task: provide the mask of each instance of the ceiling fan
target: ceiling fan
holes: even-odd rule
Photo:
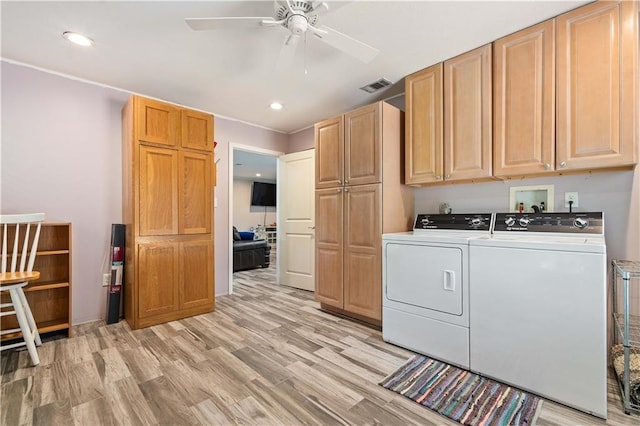
[[[241,28],[281,26],[286,29],[289,33],[281,49],[277,67],[281,68],[292,61],[296,46],[301,37],[309,32],[325,43],[337,49],[366,63],[371,62],[380,51],[375,48],[326,26],[316,26],[321,13],[326,11],[330,8],[326,2],[302,0],[274,0],[275,8],[274,17],[228,17],[188,18],[184,20],[194,30],[198,31],[205,30],[215,30],[229,28]]]

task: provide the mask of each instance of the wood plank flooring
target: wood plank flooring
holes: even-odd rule
[[[380,331],[320,311],[311,293],[275,285],[275,261],[270,268],[235,273],[234,295],[218,297],[215,312],[131,332],[125,321],[107,327],[100,322],[76,326],[74,338],[46,341],[39,349],[41,364],[34,369],[25,350],[3,351],[1,359],[1,425],[148,425],[158,424],[329,425],[347,424],[362,425],[458,425],[451,421],[377,385],[380,380],[412,355],[409,351],[382,342]],[[537,425],[639,425],[640,417],[624,415],[615,383],[611,379],[609,389],[609,418],[607,422],[546,400]]]

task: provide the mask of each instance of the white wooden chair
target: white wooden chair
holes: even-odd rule
[[[21,331],[23,342],[0,346],[0,350],[3,350],[26,345],[33,364],[37,365],[40,363],[36,347],[42,344],[34,318],[25,296],[23,288],[31,282],[39,279],[40,273],[33,270],[41,227],[45,217],[44,213],[28,214],[0,215],[0,224],[2,228],[2,242],[0,278],[0,293],[9,292],[10,302],[0,304],[0,317],[16,315],[19,328],[0,331],[0,335],[11,334]],[[13,241],[8,241],[9,230],[15,229]]]

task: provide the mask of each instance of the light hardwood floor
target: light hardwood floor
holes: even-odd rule
[[[321,312],[311,293],[275,285],[275,261],[271,268],[235,273],[235,295],[217,298],[215,312],[131,332],[125,322],[107,326],[99,322],[76,327],[74,338],[45,342],[39,349],[41,366],[31,368],[26,350],[3,351],[1,359],[1,425],[41,424],[45,425],[232,424],[292,425],[313,424],[458,425],[376,384],[412,355],[409,351],[384,343],[378,330]],[[610,381],[608,422],[545,400],[538,425],[639,425],[640,417],[622,414],[616,383]]]

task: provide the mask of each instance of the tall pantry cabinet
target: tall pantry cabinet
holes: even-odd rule
[[[381,234],[387,232],[400,232],[410,229],[414,213],[413,194],[411,189],[403,185],[403,134],[404,116],[400,110],[382,101],[315,124],[316,172],[316,215],[315,294],[323,309],[346,315],[375,324],[380,324],[382,308],[382,271]]]
[[[124,293],[125,317],[131,327],[135,329],[211,311],[214,307],[214,269],[212,203],[213,191],[213,116],[136,96],[131,96],[122,113],[123,140],[123,220],[126,226],[125,278]]]

